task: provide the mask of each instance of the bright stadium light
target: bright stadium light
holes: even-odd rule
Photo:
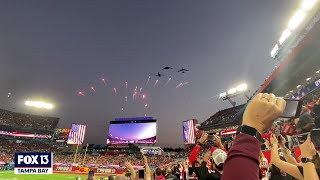
[[[235,88],[233,88],[229,90],[228,91],[229,96],[231,94],[233,94],[237,92],[237,89]]]
[[[302,5],[301,3],[301,7],[303,10],[307,10],[305,11],[309,10],[314,6],[317,1],[318,0],[303,0]]]
[[[272,49],[270,54],[273,59],[275,57],[277,52],[278,52],[279,48],[278,44],[276,44],[273,49]]]
[[[44,109],[52,109],[53,107],[53,105],[52,104],[40,101],[25,101],[25,105],[31,107],[39,108]]]
[[[222,98],[226,96],[227,94],[228,93],[224,92],[219,94],[219,98]]]
[[[291,31],[289,29],[285,29],[287,30],[284,30],[280,38],[279,37],[279,42],[281,46],[291,34]]]
[[[320,70],[319,70],[315,72],[318,73],[316,74],[320,73]]]
[[[290,93],[293,93],[293,90],[291,90]]]
[[[302,85],[297,85],[297,88],[300,88],[301,86]]]
[[[293,30],[299,26],[303,20],[305,18],[306,14],[303,10],[298,10],[293,16],[290,20],[288,24],[288,27],[292,30]]]
[[[311,77],[310,77],[305,80],[307,81],[311,80]]]
[[[239,91],[239,92],[247,90],[247,84],[242,84],[236,87],[237,91]]]

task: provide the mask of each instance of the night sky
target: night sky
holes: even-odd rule
[[[105,144],[108,122],[118,117],[154,116],[158,121],[158,143],[162,146],[182,146],[182,120],[195,118],[202,122],[217,111],[230,106],[227,102],[218,101],[214,96],[242,82],[247,82],[253,93],[262,83],[276,65],[270,57],[270,51],[285,28],[289,19],[297,8],[300,1],[284,0],[240,0],[199,0],[195,1],[177,0],[162,0],[154,1],[144,0],[82,1],[78,0],[60,1],[39,0],[31,1],[1,0],[0,8],[0,106],[9,110],[61,117],[59,127],[68,127],[74,122],[89,124],[88,131],[85,142]],[[49,112],[26,108],[23,104],[26,99],[43,99],[56,104],[55,109]],[[146,100],[132,103],[132,94],[135,86],[143,87],[147,96]],[[170,66],[176,69],[167,71],[154,89],[155,75],[165,66]],[[185,75],[174,72],[181,68],[191,69]],[[86,97],[79,97],[76,93],[79,89],[86,92]],[[100,80],[101,76],[109,80],[105,88]],[[128,105],[121,111],[124,106],[124,97],[128,93]],[[177,84],[188,81],[188,84],[177,89]],[[164,85],[169,76],[173,79],[165,88]],[[91,85],[95,86],[96,93],[88,91]],[[113,92],[113,86],[119,90],[117,97]],[[149,74],[151,77],[149,85],[145,86]],[[124,81],[128,81],[128,91],[125,87]],[[244,102],[244,98],[240,97],[237,102]],[[144,108],[144,103],[148,103],[148,109]],[[13,94],[7,99],[8,91]]]

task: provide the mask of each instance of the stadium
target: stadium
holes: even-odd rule
[[[315,3],[314,7],[307,11],[300,23],[284,30],[279,40],[271,50],[270,57],[277,65],[271,73],[259,87],[249,87],[256,92],[248,96],[249,90],[247,85],[239,85],[219,95],[219,101],[230,101],[230,106],[216,112],[205,120],[189,119],[181,120],[181,127],[177,131],[181,132],[184,148],[171,148],[161,147],[157,144],[159,123],[156,117],[134,117],[116,118],[108,123],[108,128],[105,139],[106,144],[85,144],[86,134],[90,126],[86,124],[75,122],[64,128],[57,127],[61,118],[35,114],[18,112],[0,108],[0,179],[87,179],[92,171],[96,179],[162,179],[197,179],[197,166],[193,164],[192,159],[196,156],[195,161],[204,157],[209,150],[214,158],[212,147],[223,149],[218,158],[225,152],[225,158],[222,163],[226,161],[227,156],[226,152],[232,149],[238,129],[243,123],[243,113],[254,96],[260,93],[271,93],[276,96],[302,103],[302,109],[306,110],[294,116],[277,118],[270,128],[262,134],[264,140],[261,146],[261,154],[267,161],[267,166],[271,165],[272,150],[266,142],[270,140],[270,134],[278,133],[285,138],[288,148],[296,155],[295,160],[301,162],[301,146],[306,141],[308,132],[314,128],[320,128],[319,115],[315,107],[319,106],[320,98],[320,16],[319,3]],[[52,168],[53,174],[15,174],[15,153],[26,153],[33,152],[53,153]],[[303,113],[308,112],[313,120],[312,127],[307,126],[299,127],[299,122]],[[201,163],[215,164],[216,170],[222,178],[217,162],[203,158]],[[200,142],[205,133],[209,137],[213,137],[212,141],[205,139],[204,143]],[[246,102],[237,102],[236,97],[244,96]],[[39,102],[37,108],[52,108],[52,106],[44,105],[40,107]],[[260,167],[260,171],[266,171],[265,176],[269,173],[264,167]],[[79,90],[78,96],[85,96],[83,92]],[[133,97],[135,101],[136,88]],[[201,145],[201,150],[196,148]],[[150,105],[145,104],[145,108]]]

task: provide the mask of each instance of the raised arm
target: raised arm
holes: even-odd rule
[[[234,143],[232,147],[228,153],[228,157],[224,165],[224,170],[222,178],[223,180],[246,179],[258,179],[259,167],[260,143],[256,137],[260,137],[257,133],[263,134],[266,129],[270,128],[274,120],[280,116],[284,110],[286,104],[284,100],[280,98],[276,98],[273,94],[260,94],[262,93],[256,95],[248,105],[245,111],[243,116],[243,120],[240,134],[236,135]]]
[[[300,146],[301,152],[301,154],[302,158],[306,158],[312,160],[314,155],[316,155],[316,150],[313,143],[311,141],[310,135],[309,135],[306,141]],[[303,162],[303,169],[304,179],[307,180],[319,180],[319,177],[316,171],[316,170],[315,166],[313,162]]]
[[[192,166],[193,164],[197,159],[198,157],[198,155],[201,149],[200,145],[198,145],[201,144],[202,144],[206,143],[208,136],[208,135],[205,131],[201,136],[201,138],[199,140],[199,144],[198,143],[195,147],[194,147],[189,156],[189,161]]]
[[[271,156],[271,163],[280,169],[284,171],[294,177],[298,179],[299,180],[303,180],[303,177],[298,168],[297,165],[294,165],[292,164],[281,160],[279,156],[278,149],[278,141],[274,134],[270,137]]]
[[[149,166],[148,161],[145,155],[142,155],[143,157],[145,168],[145,175],[144,179],[147,180],[151,180],[151,171]]]
[[[298,164],[295,158],[291,155],[291,151],[285,146],[286,142],[286,140],[282,135],[281,138],[281,142],[279,144],[284,155],[284,157],[286,161],[287,162],[289,163],[297,166]]]
[[[129,179],[133,180],[136,180],[137,179],[136,172],[133,167],[131,163],[130,162],[126,162],[125,165],[125,167],[129,170],[131,174],[131,178]]]

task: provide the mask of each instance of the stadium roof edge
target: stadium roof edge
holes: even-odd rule
[[[307,27],[305,27],[305,29],[310,28],[309,30],[303,30],[299,36],[303,36],[300,42],[287,53],[282,59],[283,59],[281,63],[264,82],[257,91],[257,93],[260,93],[265,91],[271,84],[280,74],[290,64],[295,61],[301,60],[299,56],[304,50],[306,46],[312,44],[312,40],[313,42],[317,38],[313,37],[318,35],[320,31],[320,24],[319,20],[320,12],[318,11],[313,19],[314,21],[317,20],[313,25],[312,28],[308,27],[312,25],[310,25]],[[304,35],[302,34],[305,33]]]

